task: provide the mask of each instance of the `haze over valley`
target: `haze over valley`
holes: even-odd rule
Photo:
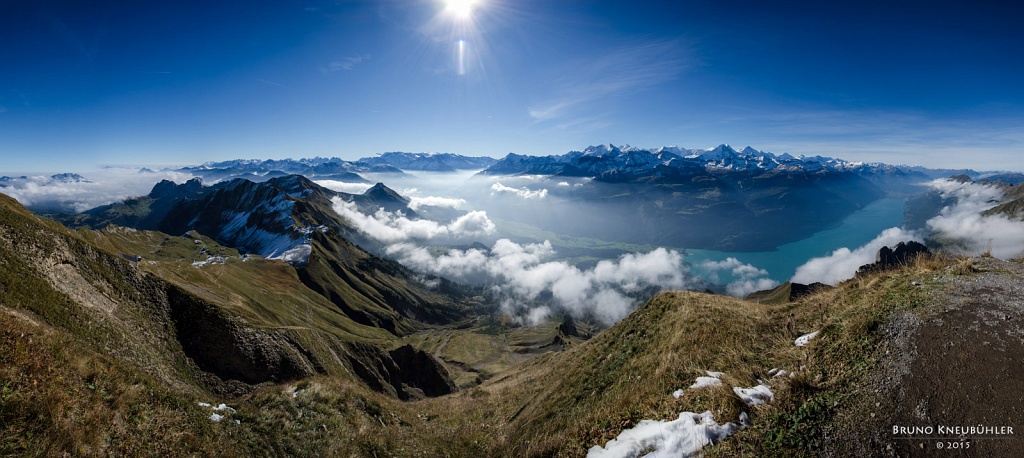
[[[604,326],[614,324],[659,289],[705,290],[741,297],[788,282],[834,284],[853,277],[859,267],[872,262],[878,249],[904,241],[920,241],[953,253],[977,255],[988,250],[996,237],[995,253],[1003,258],[1019,255],[1019,236],[1014,221],[982,212],[1002,201],[1018,176],[1003,172],[949,171],[899,165],[851,162],[836,158],[777,155],[748,147],[738,151],[726,145],[706,149],[618,147],[606,144],[557,156],[534,157],[511,154],[501,159],[425,153],[388,153],[352,161],[336,159],[235,160],[169,169],[107,170],[103,182],[69,172],[48,177],[4,177],[3,189],[35,210],[53,215],[70,226],[102,229],[111,224],[175,234],[195,230],[241,252],[289,260],[301,268],[310,251],[310,231],[330,228],[369,251],[415,272],[487,290],[489,299],[517,322],[534,325],[565,313]],[[119,200],[104,192],[143,185],[148,180],[163,180],[147,194]],[[319,214],[301,215],[295,204],[319,195]],[[963,227],[965,218],[979,218],[976,224],[994,229],[980,232]],[[942,178],[958,172],[959,183]]]

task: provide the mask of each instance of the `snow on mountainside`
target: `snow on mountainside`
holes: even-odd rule
[[[202,198],[187,198],[180,200],[161,223],[161,228],[176,233],[188,230],[198,230],[241,250],[274,259],[283,259],[300,266],[308,259],[310,228],[297,224],[294,215],[297,201],[308,195],[308,189],[303,189],[296,176],[270,180],[262,184],[241,179],[237,179],[209,187]]]
[[[672,146],[653,149],[608,145],[591,146],[581,151],[575,151],[559,156],[545,156],[541,157],[510,154],[486,169],[481,173],[494,175],[509,174],[530,174],[601,177],[612,173],[617,179],[653,177],[681,174],[685,176],[701,172],[747,171],[824,172],[851,172],[859,174],[876,174],[925,175],[920,171],[907,166],[895,166],[879,163],[852,162],[830,157],[781,154],[777,155],[747,147],[738,152],[727,144],[707,149],[688,149]]]

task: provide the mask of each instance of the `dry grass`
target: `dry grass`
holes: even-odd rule
[[[88,347],[64,334],[15,316],[9,309],[0,306],[0,411],[0,456],[31,455],[58,456],[67,453],[77,456],[122,455],[138,456],[197,454],[213,443],[202,438],[213,436],[214,428],[201,410],[180,393],[172,392],[159,383],[116,360],[93,353]]]

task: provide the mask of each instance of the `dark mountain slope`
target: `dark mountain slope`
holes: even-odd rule
[[[218,243],[246,253],[285,259],[296,266],[298,278],[311,290],[333,302],[338,309],[358,323],[387,330],[397,335],[407,334],[417,329],[420,323],[446,323],[465,318],[472,313],[457,289],[447,282],[442,285],[449,295],[440,294],[413,280],[417,276],[397,263],[378,258],[359,247],[355,243],[376,244],[353,228],[332,209],[332,198],[353,201],[365,211],[371,213],[380,207],[416,214],[407,208],[408,200],[380,183],[360,195],[340,193],[326,189],[301,176],[293,175],[257,183],[241,179],[195,189],[191,182],[173,188],[162,183],[152,193],[147,207],[139,199],[135,214],[144,216],[121,221],[137,224],[136,229],[147,229],[148,223],[159,218],[154,227],[165,233],[175,235],[193,231],[209,236]],[[114,219],[112,212],[123,207],[112,206],[73,220],[93,227]],[[146,209],[169,208],[165,211],[146,213]]]
[[[141,229],[155,230],[175,205],[184,200],[200,197],[205,191],[201,180],[197,178],[180,185],[165,179],[158,183],[148,195],[128,199],[124,201],[102,206],[77,214],[66,214],[50,215],[55,219],[70,227],[88,226],[94,229],[100,229],[110,224]]]

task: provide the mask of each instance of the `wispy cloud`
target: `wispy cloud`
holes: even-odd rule
[[[324,72],[349,71],[354,69],[358,65],[370,59],[370,55],[368,54],[363,55],[348,57],[328,63],[324,68]]]
[[[685,45],[678,40],[656,40],[608,50],[599,56],[590,56],[567,63],[554,80],[554,90],[551,96],[534,104],[528,111],[529,115],[538,122],[574,116],[588,105],[610,97],[623,95],[645,90],[676,79],[692,62]],[[563,123],[562,126],[571,126],[577,123]]]

